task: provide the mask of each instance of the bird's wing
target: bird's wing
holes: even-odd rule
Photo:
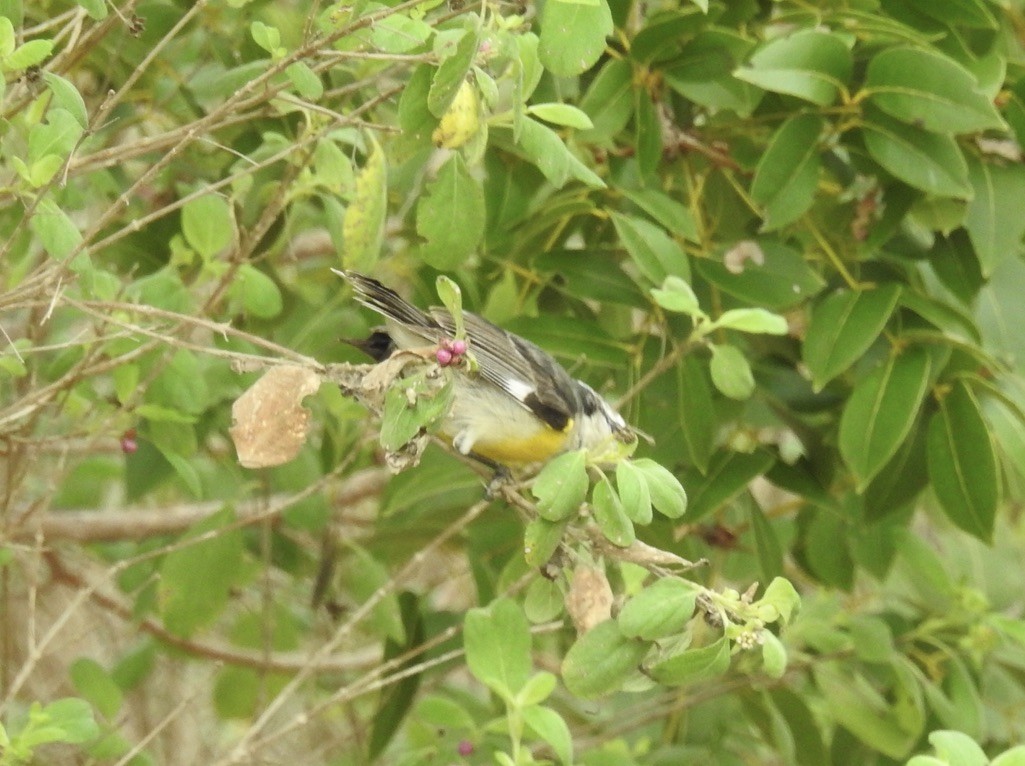
[[[505,391],[549,426],[560,431],[565,429],[577,408],[577,394],[574,380],[553,358],[534,344],[507,331],[472,313],[464,312],[463,319],[470,350],[478,363],[480,376]],[[448,310],[438,307],[430,309],[430,315],[448,334],[455,335],[455,324]]]

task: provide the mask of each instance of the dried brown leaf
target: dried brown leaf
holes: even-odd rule
[[[579,634],[583,634],[595,626],[611,617],[611,609],[614,597],[604,570],[589,566],[580,566],[574,571],[566,601],[566,608]]]
[[[304,445],[309,428],[310,411],[302,406],[302,400],[319,389],[321,377],[309,368],[292,365],[274,366],[235,401],[232,408],[233,424],[229,431],[237,451],[239,463],[246,468],[260,468],[280,465],[294,458]]]

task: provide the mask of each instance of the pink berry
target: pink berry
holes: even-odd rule
[[[436,359],[439,365],[443,367],[451,364],[453,357],[452,352],[444,348],[439,348],[436,352]]]
[[[120,441],[120,446],[123,453],[127,454],[131,454],[137,451],[138,447],[136,439],[136,430],[133,428],[125,431],[122,435]]]
[[[469,741],[464,739],[459,742],[458,747],[458,754],[461,756],[466,757],[474,753],[474,748],[473,744]]]
[[[451,350],[454,355],[460,356],[466,353],[467,349],[467,344],[464,340],[458,339],[460,340],[454,340],[451,344]]]

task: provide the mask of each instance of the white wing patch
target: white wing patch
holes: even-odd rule
[[[535,385],[517,379],[507,378],[502,381],[503,386],[508,393],[521,402],[522,402],[531,394],[535,392]]]

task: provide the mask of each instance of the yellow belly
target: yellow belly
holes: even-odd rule
[[[555,430],[543,422],[510,396],[488,384],[457,378],[453,405],[440,429],[440,434],[464,454],[470,452],[500,465],[513,467],[546,461],[563,450],[573,430],[572,419],[563,431]]]
[[[568,432],[561,432],[545,427],[526,439],[501,439],[491,440],[483,437],[474,444],[472,451],[486,459],[502,465],[513,466],[546,461],[561,451],[566,443]]]

